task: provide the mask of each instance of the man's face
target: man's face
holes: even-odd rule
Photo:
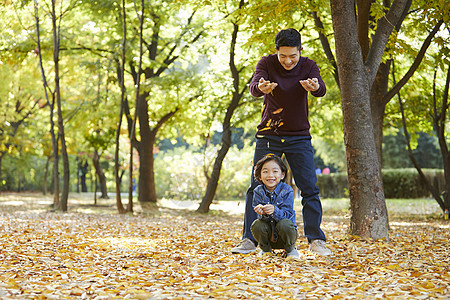
[[[286,70],[290,70],[294,68],[297,64],[299,60],[300,56],[300,52],[297,47],[293,47],[281,46],[277,51],[277,53],[278,59],[281,64]]]

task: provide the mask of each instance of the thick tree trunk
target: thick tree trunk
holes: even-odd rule
[[[346,147],[351,209],[350,233],[356,235],[375,239],[388,238],[388,218],[383,188],[380,166],[374,138],[374,130],[371,116],[369,79],[363,62],[363,58],[357,35],[354,7],[354,0],[331,0],[331,8],[336,45],[336,52],[338,71],[340,78],[341,99],[342,103],[344,135]]]
[[[150,95],[146,92],[140,95],[138,101],[138,116],[140,127],[141,144],[139,150],[139,159],[140,163],[139,176],[139,192],[138,199],[141,204],[146,203],[152,203],[156,204],[157,200],[154,173],[154,158],[153,147],[156,140],[156,133],[150,129],[149,121],[147,97]]]

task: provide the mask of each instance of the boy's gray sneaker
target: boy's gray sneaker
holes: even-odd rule
[[[299,254],[296,248],[295,248],[289,252],[286,253],[287,256],[286,257],[287,260],[295,259],[295,260],[300,258],[299,255]]]
[[[234,254],[240,253],[241,254],[247,254],[251,252],[256,251],[256,246],[254,242],[247,238],[241,240],[236,247],[232,248],[231,251]]]
[[[322,255],[323,256],[327,256],[331,254],[331,252],[325,245],[325,241],[316,239],[312,241],[310,247],[310,251],[316,254]]]

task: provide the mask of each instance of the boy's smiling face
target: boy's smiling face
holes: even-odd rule
[[[280,181],[284,179],[285,174],[281,169],[277,162],[273,161],[275,160],[272,160],[265,162],[261,170],[261,176],[260,181],[265,185],[268,190],[272,192],[276,187]]]

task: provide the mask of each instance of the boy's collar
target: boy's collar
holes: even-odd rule
[[[268,193],[272,193],[271,194],[273,193],[277,195],[278,195],[281,189],[282,183],[284,182],[280,181],[277,185],[273,191],[274,192],[270,192],[264,184],[263,186],[264,190]]]

